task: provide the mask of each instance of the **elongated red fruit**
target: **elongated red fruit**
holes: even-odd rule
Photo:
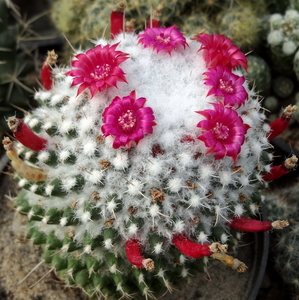
[[[156,28],[160,27],[161,23],[160,21],[161,17],[161,12],[164,6],[165,5],[161,4],[155,9],[154,9],[149,20],[147,24],[147,28]]]
[[[213,253],[226,252],[227,248],[227,245],[222,245],[218,243],[214,243],[198,244],[193,242],[183,235],[181,234],[173,235],[172,242],[180,252],[189,257],[195,258],[199,258],[205,256],[209,256],[213,254]]]
[[[268,136],[268,140],[270,141],[276,137],[280,134],[286,129],[290,122],[292,114],[297,110],[297,107],[294,105],[291,105],[287,106],[280,117],[271,123],[269,125],[271,129],[270,133]]]
[[[228,224],[230,227],[239,230],[247,232],[254,232],[269,231],[273,229],[281,229],[289,225],[288,221],[276,221],[272,222],[266,221],[261,221],[248,218],[244,217],[232,217],[230,222]]]
[[[124,31],[124,26],[125,12],[124,14],[125,8],[125,2],[120,2],[117,6],[115,10],[111,12],[110,19],[110,31],[111,39],[114,39],[115,36],[120,33]]]
[[[43,86],[46,90],[50,90],[51,89],[53,84],[52,73],[51,67],[45,63],[44,63],[42,68],[41,71],[41,79]]]
[[[24,123],[22,119],[16,118],[9,118],[8,121],[8,125],[9,127],[12,131],[15,138],[22,144],[26,147],[30,149],[38,152],[44,149],[47,145],[48,141],[45,139],[37,135]]]
[[[57,58],[58,57],[54,50],[50,51],[49,50],[47,54],[47,58],[44,62],[41,71],[41,79],[43,86],[46,90],[50,90],[52,88],[53,84],[53,77],[52,70],[51,66],[55,64],[56,64]]]
[[[144,269],[144,268],[149,271],[153,270],[154,268],[154,262],[149,258],[144,258],[142,254],[142,249],[140,241],[137,239],[131,239],[126,242],[125,247],[126,254],[127,258],[131,264],[135,265],[138,268]]]
[[[262,177],[264,181],[271,181],[277,179],[290,172],[295,166],[298,160],[296,156],[294,155],[290,158],[286,159],[284,163],[282,165],[276,166],[272,166],[270,170],[270,172],[264,174]]]

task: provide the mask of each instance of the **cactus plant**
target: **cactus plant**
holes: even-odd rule
[[[250,88],[254,88],[257,91],[262,95],[265,96],[269,93],[271,85],[271,73],[270,68],[266,61],[262,58],[258,56],[254,55],[249,55],[247,56],[248,64],[248,68],[247,79],[249,83]]]
[[[232,8],[228,10],[224,10],[220,13],[217,16],[218,31],[232,39],[236,45],[244,51],[251,51],[257,48],[261,40],[262,20],[257,13],[256,9],[252,8],[251,5],[246,5],[244,6],[237,6]]]
[[[275,266],[279,271],[291,291],[292,299],[298,299],[299,290],[298,281],[298,248],[299,238],[298,234],[299,230],[298,217],[298,179],[296,182],[268,192],[265,201],[269,220],[274,220],[278,215],[288,219],[290,223],[290,225],[283,234],[276,232],[274,236],[275,252],[274,256],[275,260]]]
[[[299,16],[298,10],[290,9],[285,12],[284,16],[277,13],[270,16],[269,21],[269,30],[267,38],[268,43],[270,47],[273,63],[274,67],[281,72],[292,73],[293,67],[293,61],[297,48],[298,50],[299,37],[298,32],[299,24],[298,20]]]
[[[139,299],[155,298],[172,289],[174,284],[187,280],[197,271],[205,271],[207,264],[214,259],[240,272],[247,270],[245,264],[225,253],[229,244],[232,251],[240,238],[240,231],[257,231],[279,229],[287,225],[287,221],[264,222],[250,219],[257,211],[260,201],[258,190],[259,185],[275,179],[289,172],[296,165],[297,157],[290,157],[282,166],[270,166],[272,155],[266,152],[268,140],[272,139],[286,127],[295,108],[289,106],[281,116],[269,126],[264,123],[265,117],[261,109],[258,96],[248,88],[245,78],[237,67],[247,68],[246,56],[224,35],[199,34],[195,39],[186,38],[175,26],[164,28],[148,28],[138,35],[131,33],[115,34],[123,27],[114,14],[111,20],[113,41],[98,40],[95,47],[85,52],[79,51],[72,61],[70,68],[54,68],[52,86],[34,94],[41,106],[23,120],[13,117],[7,120],[18,144],[5,137],[3,144],[17,173],[16,179],[23,190],[16,199],[17,211],[28,216],[27,237],[43,249],[43,263],[50,264],[67,284],[79,286],[92,297],[108,299],[130,298]]]

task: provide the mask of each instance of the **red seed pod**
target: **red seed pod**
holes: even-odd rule
[[[53,84],[52,73],[51,67],[45,63],[44,63],[42,68],[41,71],[41,80],[43,85],[46,90],[50,90],[51,89]]]
[[[125,23],[125,12],[124,14],[125,8],[126,6],[124,0],[117,5],[117,6],[115,10],[111,12],[110,19],[110,31],[111,39],[114,39],[115,36],[120,33],[124,31]]]
[[[26,147],[34,151],[40,151],[44,149],[47,145],[48,141],[45,139],[37,135],[24,123],[22,119],[14,118],[9,118],[8,121],[8,125],[9,127],[12,131],[15,138],[22,144]]]
[[[43,64],[41,71],[41,80],[43,85],[46,90],[50,90],[52,88],[53,82],[53,77],[52,70],[51,66],[55,64],[57,64],[56,63],[58,56],[53,49],[52,51],[48,51],[47,56],[47,58]]]
[[[290,172],[295,166],[298,160],[296,156],[294,155],[290,158],[286,159],[284,163],[282,165],[276,166],[272,166],[270,170],[270,172],[264,174],[262,177],[264,181],[271,181],[277,179]]]
[[[178,234],[173,236],[172,241],[176,248],[185,255],[189,257],[195,258],[199,258],[205,256],[209,256],[213,254],[214,253],[219,253],[226,252],[227,248],[227,245],[222,245],[218,243],[214,243],[212,244],[208,243],[204,244],[198,244],[193,242],[181,234]]]
[[[271,130],[268,136],[268,140],[270,141],[276,137],[284,131],[287,127],[290,122],[292,114],[297,110],[297,107],[294,105],[291,105],[287,106],[280,117],[271,123],[269,125],[271,129]]]
[[[161,13],[164,6],[163,4],[159,4],[157,8],[153,10],[150,18],[147,24],[147,28],[159,28],[161,24],[160,20],[161,18]]]
[[[272,222],[266,221],[261,221],[248,218],[244,217],[232,217],[230,222],[228,224],[231,228],[247,232],[254,232],[269,231],[273,229],[281,229],[289,225],[288,221],[276,221]]]
[[[142,254],[142,249],[140,241],[136,239],[131,239],[126,242],[125,247],[126,254],[127,258],[131,264],[135,265],[138,268],[144,269],[144,268],[149,271],[152,271],[154,268],[154,263],[152,259],[148,258],[144,258]]]

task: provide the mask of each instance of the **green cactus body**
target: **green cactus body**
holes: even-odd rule
[[[248,69],[247,78],[249,82],[249,86],[257,91],[264,96],[268,94],[270,90],[271,84],[271,74],[270,69],[268,65],[264,59],[260,57],[252,55],[247,56],[248,64]]]
[[[298,203],[298,182],[293,184],[267,193],[267,196],[265,200],[266,207],[269,220],[274,220],[278,215],[288,219],[290,223],[290,225],[286,231],[282,234],[279,232],[276,233],[273,241],[276,245],[275,250],[275,266],[279,271],[291,291],[292,299],[297,299],[297,295],[299,290],[298,279],[298,257],[299,235],[298,212],[297,201]]]
[[[100,0],[92,1],[75,0],[73,1],[55,1],[52,10],[52,18],[58,29],[66,35],[72,44],[79,46],[91,46],[90,41],[87,40],[95,40],[104,35],[104,37],[109,38],[109,28],[107,28],[107,24],[109,24],[109,16],[111,11],[115,9],[119,1],[111,1],[109,2]],[[182,23],[181,14],[186,4],[191,2],[187,0],[181,1],[165,1],[161,4],[161,1],[150,1],[146,0],[140,1],[129,0],[125,1],[126,7],[126,18],[129,20],[134,18],[134,29],[139,31],[143,29],[153,10],[155,10],[160,4],[163,8],[163,13],[161,17],[161,24],[178,24]]]
[[[232,39],[235,43],[239,47],[244,51],[250,51],[257,48],[261,40],[262,21],[260,17],[258,16],[256,11],[249,6],[244,7],[238,6],[228,10],[225,10],[217,16],[218,24],[218,31],[223,34]]]
[[[122,62],[110,82],[110,87],[94,92],[71,85],[76,70],[57,68],[52,71],[55,81],[52,90],[36,92],[35,97],[42,105],[24,118],[25,123],[38,131],[38,135],[48,141],[47,146],[38,153],[18,144],[18,152],[25,162],[29,162],[46,173],[47,179],[43,182],[34,181],[18,176],[18,185],[24,189],[17,199],[17,210],[28,217],[28,237],[43,248],[43,260],[54,267],[58,275],[70,285],[79,286],[91,296],[108,299],[120,299],[134,295],[134,299],[146,299],[161,295],[179,282],[188,280],[196,271],[205,271],[209,258],[197,258],[188,257],[179,251],[173,240],[185,238],[203,248],[208,243],[217,242],[235,247],[238,234],[227,226],[231,218],[255,214],[260,201],[258,194],[254,193],[263,179],[261,173],[270,171],[270,165],[261,159],[261,155],[267,156],[268,141],[266,137],[269,127],[262,122],[266,118],[260,109],[259,99],[253,91],[249,90],[246,82],[238,88],[244,88],[244,101],[225,107],[218,96],[208,94],[210,87],[204,83],[207,65],[198,41],[189,39],[171,48],[170,54],[163,50],[159,51],[141,45],[136,34],[126,33],[117,36],[112,43],[102,39],[97,42],[101,46],[77,55],[72,64],[77,65],[80,60],[101,51],[105,54],[102,59],[115,53],[114,61],[122,57]],[[199,127],[204,125],[207,114],[220,114],[223,108],[226,115],[206,131],[218,138],[218,147],[212,148],[199,139],[205,131]],[[232,115],[237,116],[234,122],[241,124],[238,130],[242,132],[236,151],[226,149],[222,156],[219,146],[238,129],[230,129],[231,123],[223,123]],[[130,141],[117,140],[122,146],[117,145],[116,130],[122,130],[124,135],[145,122],[146,134],[135,133]],[[101,82],[111,65],[103,65],[100,59],[94,66],[94,71],[87,75]],[[117,118],[112,115],[119,110],[118,101],[134,101],[134,107],[127,106]],[[149,266],[134,261],[138,256],[129,257],[131,252],[140,249]],[[135,114],[134,110],[137,103],[145,105]],[[108,124],[108,119],[117,122],[116,128]],[[166,35],[162,43],[165,48],[168,40]],[[106,134],[109,129],[115,130],[113,135]],[[233,71],[235,75],[243,76],[240,71]],[[112,81],[118,78],[117,89]],[[94,62],[92,56],[87,64]],[[147,118],[137,122],[141,116]],[[212,255],[206,248],[207,256]]]

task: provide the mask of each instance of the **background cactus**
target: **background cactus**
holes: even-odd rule
[[[274,14],[270,16],[269,21],[269,32],[267,38],[268,43],[272,54],[273,67],[280,72],[288,74],[292,73],[293,67],[293,61],[298,45],[299,40],[298,29],[299,24],[298,19],[299,15],[298,11],[292,9],[288,9],[284,15],[278,14]]]
[[[26,30],[21,22],[17,23],[11,20],[12,16],[11,11],[7,5],[8,1],[0,0],[0,51],[1,55],[0,68],[0,136],[3,136],[4,132],[8,130],[5,119],[5,117],[15,114],[21,118],[24,114],[16,106],[27,110],[33,104],[29,95],[33,94],[33,86],[36,85],[34,63],[33,58],[28,51],[26,52],[20,49],[20,42],[22,35],[27,34]],[[10,5],[14,10],[13,14],[20,22],[21,18],[19,13],[12,3]]]
[[[271,73],[270,68],[266,61],[262,58],[258,56],[254,55],[249,55],[247,56],[248,64],[248,72],[246,75],[250,88],[254,88],[258,93],[264,96],[265,96],[270,93],[271,83]]]
[[[269,219],[274,220],[278,215],[288,219],[290,223],[290,225],[283,234],[276,232],[273,238],[273,256],[275,260],[275,265],[284,279],[291,291],[292,299],[298,299],[299,292],[298,279],[298,260],[299,226],[298,222],[299,218],[298,213],[298,179],[295,183],[282,186],[267,193],[265,202]]]

